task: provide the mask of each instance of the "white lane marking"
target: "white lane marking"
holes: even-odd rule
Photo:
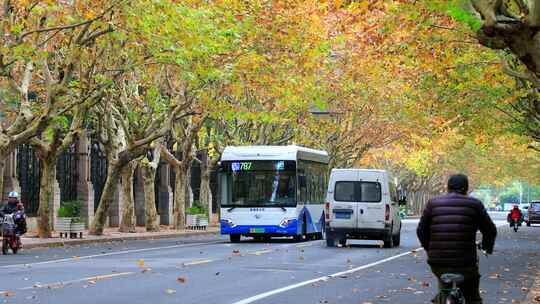
[[[274,250],[268,249],[263,249],[265,250],[261,250],[252,252],[248,252],[248,254],[253,255],[259,256],[260,255],[268,253],[274,252]]]
[[[118,255],[134,253],[153,251],[159,250],[181,248],[194,247],[204,245],[210,245],[222,243],[222,241],[216,241],[214,242],[203,243],[183,244],[175,245],[159,247],[147,248],[128,250],[100,254],[84,256],[73,256],[75,257],[47,261],[30,263],[23,264],[19,264],[0,266],[0,268],[8,268],[29,267],[37,265],[43,265],[82,260],[102,257]]]
[[[267,268],[249,268],[245,270],[251,271],[255,271],[272,272],[282,272],[293,273],[296,271],[283,269]]]
[[[190,266],[204,264],[213,262],[214,260],[209,259],[206,259],[202,260],[196,260],[189,262],[182,263],[182,266]]]
[[[20,288],[17,290],[26,290],[42,288],[51,288],[49,289],[62,288],[71,284],[86,281],[92,281],[95,283],[96,281],[109,279],[122,276],[126,276],[135,274],[135,272],[123,272],[121,273],[117,273],[102,275],[100,275],[78,279],[71,280],[52,283],[44,284],[36,284],[32,286]]]
[[[249,304],[268,297],[281,293],[304,286],[321,281],[325,281],[329,279],[338,277],[353,273],[391,261],[410,254],[414,252],[422,251],[424,249],[420,247],[412,251],[405,252],[388,258],[371,263],[358,267],[345,271],[339,272],[325,276],[319,277],[314,279],[301,282],[263,293],[232,303],[235,304]]]

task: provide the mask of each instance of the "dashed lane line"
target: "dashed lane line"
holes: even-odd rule
[[[169,249],[185,248],[206,245],[213,245],[223,243],[223,241],[217,241],[213,242],[198,243],[188,244],[183,244],[167,246],[147,248],[120,251],[100,254],[84,256],[76,256],[68,258],[59,259],[40,262],[28,263],[16,264],[10,265],[0,266],[0,269],[5,268],[12,268],[29,267],[41,265],[53,264],[65,262],[69,262],[90,259],[111,256],[128,254],[135,253],[154,251]]]
[[[91,282],[95,284],[97,281],[110,279],[118,277],[127,276],[135,274],[135,272],[123,272],[121,273],[115,273],[95,276],[78,279],[63,281],[51,283],[43,284],[36,284],[32,286],[24,287],[17,289],[20,290],[26,290],[46,288],[53,289],[58,288],[62,288],[68,285],[81,282]]]
[[[192,266],[197,265],[210,263],[215,261],[216,260],[208,259],[204,259],[202,260],[196,260],[189,262],[182,263],[183,266]]]

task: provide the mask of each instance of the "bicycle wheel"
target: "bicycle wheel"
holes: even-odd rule
[[[453,295],[448,295],[443,303],[446,304],[458,304],[460,303],[458,299]]]

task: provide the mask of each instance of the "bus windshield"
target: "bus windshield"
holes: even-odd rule
[[[294,161],[252,161],[248,162],[230,162],[224,163],[222,168],[224,175],[223,186],[227,187],[228,197],[222,203],[222,207],[292,207],[296,206],[296,170]]]

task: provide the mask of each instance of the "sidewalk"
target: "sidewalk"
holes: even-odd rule
[[[89,235],[88,231],[84,231],[82,239],[78,238],[77,239],[61,238],[59,237],[58,233],[53,233],[53,238],[43,239],[38,238],[36,232],[30,231],[23,237],[21,239],[24,249],[29,249],[43,247],[59,247],[69,245],[76,245],[97,243],[132,240],[146,240],[183,237],[207,235],[217,235],[219,232],[219,227],[210,227],[206,230],[173,230],[166,226],[162,226],[160,232],[146,232],[144,227],[137,227],[137,232],[133,233],[123,233],[118,231],[118,228],[106,228],[102,236]]]

